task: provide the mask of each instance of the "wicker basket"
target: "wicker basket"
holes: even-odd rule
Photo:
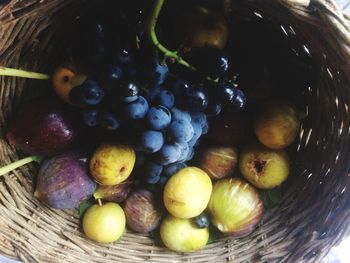
[[[174,253],[155,244],[152,238],[131,233],[125,234],[119,243],[111,245],[97,244],[86,239],[79,229],[79,219],[76,212],[52,210],[33,198],[32,180],[37,168],[35,165],[28,165],[9,174],[0,179],[0,254],[26,262],[179,262],[187,261],[196,262],[318,262],[338,243],[350,233],[350,178],[348,174],[350,151],[350,119],[348,114],[350,102],[350,28],[347,16],[340,11],[333,0],[271,0],[233,0],[237,11],[242,13],[253,10],[269,17],[277,23],[289,23],[294,25],[299,35],[307,41],[321,69],[319,85],[302,95],[306,103],[305,107],[307,114],[300,134],[290,187],[283,195],[283,199],[279,206],[266,213],[262,223],[254,233],[244,238],[223,238],[207,246],[203,251],[192,254],[184,254]],[[56,28],[65,28],[79,12],[84,1],[72,0],[14,0],[0,9],[0,65],[47,72],[46,66],[53,60],[55,54],[52,43],[57,42]],[[12,111],[27,95],[43,91],[37,82],[7,77],[0,77],[0,166],[18,159],[20,154],[4,138],[7,123]]]

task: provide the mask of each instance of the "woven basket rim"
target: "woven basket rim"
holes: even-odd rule
[[[333,151],[341,153],[340,160],[345,164],[341,167],[337,164],[338,158],[331,167],[335,169],[329,172],[340,177],[333,185],[321,189],[321,197],[327,197],[329,201],[306,202],[305,207],[293,202],[298,191],[308,191],[302,189],[302,180],[286,192],[281,205],[267,212],[261,226],[250,236],[242,239],[222,238],[217,242],[210,244],[201,252],[192,254],[182,254],[170,252],[162,247],[156,245],[150,237],[134,234],[130,232],[126,233],[118,244],[97,244],[86,239],[78,227],[79,220],[75,211],[54,211],[32,198],[31,176],[38,168],[33,164],[12,172],[0,180],[0,254],[25,262],[75,262],[82,259],[91,262],[178,262],[191,261],[195,263],[204,262],[318,262],[328,253],[330,249],[350,234],[350,208],[347,204],[350,200],[350,181],[347,175],[350,163],[342,156],[350,152],[350,134],[341,131],[339,136],[326,137],[337,146]],[[233,0],[247,9],[263,10],[274,19],[295,23],[303,26],[301,35],[310,39],[314,46],[324,51],[325,70],[324,76],[331,74],[333,79],[328,78],[322,79],[322,85],[326,87],[322,94],[330,97],[329,101],[325,99],[321,101],[330,104],[329,108],[335,109],[335,96],[341,106],[335,121],[344,130],[350,127],[350,121],[346,121],[347,105],[350,105],[350,93],[345,87],[350,81],[350,16],[342,12],[334,0],[285,0],[257,1]],[[74,11],[85,1],[63,0],[13,0],[0,9],[0,65],[43,71],[44,67],[41,62],[31,59],[38,54],[48,55],[53,51],[48,48],[55,32],[52,24],[65,14],[69,19],[74,17]],[[3,136],[11,113],[27,93],[23,88],[28,81],[0,77],[0,165],[10,163],[21,155],[16,149],[7,143]],[[309,141],[313,142],[314,128],[306,125],[300,140],[308,154]],[[308,225],[303,218],[313,218],[315,226],[312,233],[306,231]],[[47,32],[47,41],[37,43],[41,32]],[[279,209],[302,212],[291,217],[291,212],[283,214]],[[328,180],[327,174],[317,180],[312,175],[310,181]],[[326,124],[318,130],[331,129]],[[318,123],[316,116],[310,123]],[[314,213],[322,215],[315,219]],[[40,224],[48,228],[45,232]],[[334,186],[334,193],[328,190]],[[322,160],[314,166],[323,164]],[[48,49],[42,51],[42,46]],[[309,192],[313,196],[317,193]],[[303,175],[300,170],[299,176]]]

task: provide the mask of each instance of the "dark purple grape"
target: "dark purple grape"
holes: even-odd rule
[[[120,67],[111,65],[107,65],[97,74],[96,78],[99,84],[106,90],[110,90],[116,88],[118,84],[122,77],[123,73],[122,69]]]
[[[104,92],[102,88],[100,87],[96,81],[87,79],[82,85],[74,87],[69,94],[71,102],[75,105],[83,107],[87,106],[98,105],[102,100],[104,96]]]
[[[121,49],[120,49],[117,55],[117,59],[119,63],[123,65],[127,65],[131,64],[134,60],[134,54],[131,48],[123,48]]]
[[[104,129],[109,130],[115,130],[119,128],[120,124],[120,123],[117,116],[113,113],[109,112],[104,112],[99,115],[99,123]]]
[[[225,105],[225,109],[230,112],[240,111],[241,110],[245,107],[246,103],[246,99],[245,95],[242,90],[238,89],[236,89],[236,93],[234,98],[233,99],[229,104]]]
[[[94,127],[97,126],[98,122],[98,111],[94,109],[87,109],[89,110],[85,110],[82,112],[82,116],[84,124],[90,127]]]
[[[175,97],[180,99],[184,97],[189,91],[191,87],[189,82],[185,80],[179,79],[175,81],[172,86],[171,89]]]
[[[227,77],[230,70],[230,60],[228,55],[224,52],[218,49],[207,47],[202,48],[198,48],[191,51],[186,58],[194,67],[205,75],[209,76],[213,78],[218,78]]]
[[[198,216],[194,218],[195,224],[200,228],[205,228],[209,227],[210,223],[210,221],[209,216],[205,213],[203,213]]]
[[[131,82],[126,82],[122,84],[121,85],[119,88],[119,92],[121,97],[124,102],[131,102],[136,101],[139,95],[140,90],[139,85],[135,82],[129,81]]]
[[[217,116],[221,113],[222,107],[220,103],[212,103],[212,104],[210,103],[205,111],[205,113],[209,116]]]
[[[198,89],[191,89],[188,91],[184,100],[184,105],[187,110],[192,111],[196,112],[205,110],[207,108],[209,101],[208,95],[206,91],[205,90],[201,88],[196,88]]]

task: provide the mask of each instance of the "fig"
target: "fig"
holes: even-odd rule
[[[253,231],[261,220],[264,211],[263,204],[257,191],[253,187],[243,180],[236,178],[228,178],[217,181],[214,185],[211,198],[208,207],[208,212],[209,212],[212,224],[216,226],[221,232],[225,234],[239,237],[248,235]]]
[[[123,207],[126,215],[126,222],[128,227],[132,230],[139,233],[144,233],[151,232],[159,226],[162,215],[162,210],[158,205],[158,201],[155,195],[151,192],[147,190],[143,189],[139,189],[130,194],[125,203]]]
[[[136,160],[136,155],[134,149],[127,145],[114,143],[104,143],[99,146],[91,158],[90,163],[90,172],[93,177],[95,181],[102,185],[115,185],[120,183],[124,181],[128,178],[132,171]]]
[[[103,203],[96,204],[90,207],[85,213],[82,220],[83,230],[85,234],[89,239],[102,243],[109,243],[117,241],[122,236],[125,231],[126,220],[124,212],[120,205],[110,202],[106,202],[108,203],[102,204]]]
[[[43,161],[38,172],[37,182],[34,196],[51,207],[59,209],[71,209],[78,208],[80,203],[92,196],[96,188],[96,183],[88,176],[88,168],[85,155],[79,152],[67,152],[49,158]]]
[[[205,171],[209,175],[211,179],[221,179],[230,176],[233,172],[237,164],[237,149],[232,146],[207,146],[202,149],[199,159],[198,167]]]
[[[271,189],[283,183],[287,178],[289,174],[289,158],[287,154],[284,150],[276,150],[268,148],[260,144],[251,144],[253,145],[248,145],[243,148],[239,160],[239,169],[242,175],[252,184],[256,187],[262,189]]]
[[[126,181],[119,183],[120,184],[110,186],[106,185],[100,185],[98,186],[96,191],[94,194],[94,198],[97,199],[102,199],[106,201],[119,203],[124,202],[131,191],[135,185],[135,182],[131,180],[126,180]]]
[[[76,141],[80,130],[80,120],[76,115],[74,109],[66,105],[56,98],[50,97],[45,98],[37,98],[26,103],[21,106],[10,122],[9,128],[6,136],[10,143],[16,147],[30,154],[47,156],[57,154],[70,148],[71,148]]]
[[[170,178],[167,182],[164,189],[163,196],[164,204],[169,213],[178,218],[189,218],[196,217],[204,211],[209,201],[212,189],[212,183],[210,177],[202,170],[196,167],[187,167],[182,169],[172,176]]]
[[[181,28],[182,32],[182,37],[185,41],[184,46],[186,48],[193,49],[191,48],[211,47],[221,49],[223,49],[226,45],[228,37],[228,28],[227,21],[225,17],[222,13],[217,10],[209,9],[205,7],[196,6],[187,13],[183,19],[184,24]]]
[[[183,219],[168,215],[162,222],[160,228],[160,233],[161,239],[167,248],[177,252],[194,252],[202,249],[207,243],[209,239],[209,228],[200,228],[194,223],[192,219]]]
[[[264,103],[261,108],[256,115],[254,122],[254,130],[257,137],[261,143],[270,148],[275,149],[282,149],[290,145],[294,141],[297,136],[300,129],[301,121],[300,115],[297,111],[292,105],[285,101],[281,100],[271,100]]]
[[[204,137],[215,143],[219,143],[225,145],[231,145],[236,146],[247,143],[254,137],[251,126],[251,118],[247,111],[236,113],[222,113],[218,116],[211,119],[209,132]]]

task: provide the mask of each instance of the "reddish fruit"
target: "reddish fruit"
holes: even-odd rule
[[[16,147],[30,154],[44,155],[44,156],[56,154],[73,146],[77,138],[80,128],[79,126],[80,120],[75,114],[74,110],[60,101],[56,98],[49,97],[47,98],[38,98],[30,101],[22,105],[10,122],[9,128],[6,136],[10,143]]]

